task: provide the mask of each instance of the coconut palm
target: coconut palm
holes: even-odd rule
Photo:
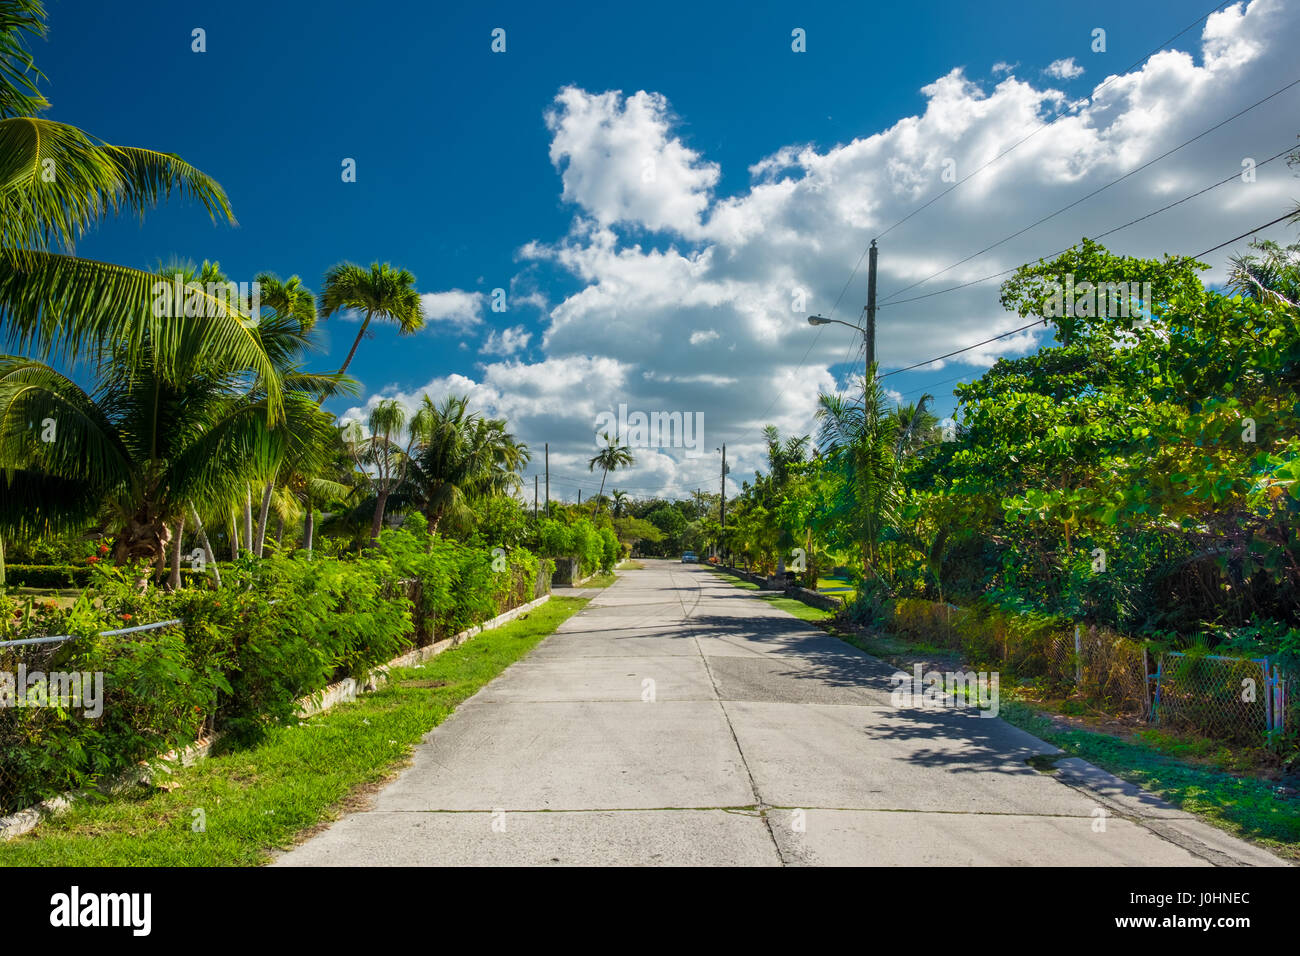
[[[424,514],[431,530],[436,530],[447,521],[460,530],[468,525],[470,503],[481,498],[516,491],[522,482],[518,474],[530,459],[528,448],[507,431],[505,420],[485,418],[468,410],[468,397],[449,396],[437,405],[426,394],[421,407],[422,423],[403,499]]]
[[[251,474],[267,472],[293,445],[314,440],[311,416],[318,409],[311,397],[295,390],[282,396],[282,428],[268,428],[266,392],[244,390],[244,372],[237,363],[222,365],[211,354],[181,383],[170,381],[150,360],[128,363],[119,349],[102,356],[95,373],[96,386],[88,393],[70,378],[36,359],[0,355],[0,464],[7,470],[7,486],[0,500],[0,526],[20,534],[74,530],[99,518],[115,536],[111,556],[118,565],[141,560],[162,572],[166,551],[190,502],[232,496]]]
[[[277,368],[287,374],[294,368],[293,364],[309,346],[308,335],[316,323],[316,309],[314,296],[302,283],[298,275],[282,281],[274,273],[264,272],[255,278],[259,288],[261,305],[271,309],[272,315],[268,328],[273,334],[265,337],[269,353]],[[260,513],[256,531],[250,546],[253,552],[259,557],[263,555],[269,515],[275,484],[273,478],[268,478],[263,485]]]
[[[614,488],[611,493],[612,507],[612,512],[615,517],[621,517],[628,504],[630,497],[628,493]]]
[[[830,469],[842,475],[847,493],[837,505],[837,516],[852,528],[860,544],[864,565],[868,573],[877,574],[878,550],[884,529],[895,520],[901,489],[899,459],[896,449],[900,437],[896,421],[889,413],[884,395],[873,366],[866,380],[862,400],[849,402],[839,395],[819,395],[817,415],[820,422],[819,445]]]
[[[598,465],[602,467],[602,481],[597,498],[602,497],[604,484],[608,473],[623,467],[628,467],[635,463],[629,446],[622,445],[616,437],[612,438],[606,433],[602,435],[606,443],[596,456],[589,460],[589,471],[594,472],[594,468]]]
[[[423,328],[425,319],[420,297],[414,286],[415,278],[409,271],[376,262],[368,270],[352,263],[344,263],[334,266],[326,273],[319,303],[320,316],[327,319],[341,308],[365,313],[362,325],[343,364],[337,374],[341,376],[346,372],[372,320],[377,317],[397,324],[399,334],[410,334]]]
[[[171,194],[196,200],[213,219],[235,220],[221,185],[173,154],[108,144],[72,126],[36,116],[49,105],[35,85],[41,78],[27,48],[27,38],[45,36],[45,10],[40,0],[6,0],[0,7],[0,339],[15,350],[64,359],[97,358],[100,350],[111,343],[121,361],[136,365],[147,357],[157,376],[175,382],[180,368],[192,362],[191,349],[215,349],[242,367],[264,374],[269,392],[268,414],[273,420],[281,414],[279,384],[266,355],[238,305],[202,289],[186,291],[184,306],[159,295],[165,280],[156,273],[74,256],[75,241],[106,217],[123,212],[140,215]]]
[[[397,487],[404,481],[409,464],[411,446],[424,426],[423,420],[413,420],[409,429],[406,408],[396,400],[382,400],[372,408],[367,423],[368,436],[362,433],[358,423],[353,423],[346,435],[355,460],[376,496],[370,535],[371,544],[377,544],[389,498]],[[403,431],[407,431],[409,436],[404,448],[399,440]]]

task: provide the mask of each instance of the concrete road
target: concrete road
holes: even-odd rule
[[[350,814],[276,861],[281,865],[547,865],[552,864],[853,865],[1280,865],[1280,860],[1078,760],[1061,760],[1054,775],[1038,771],[1025,761],[1058,750],[1002,721],[964,709],[922,709],[891,705],[891,668],[694,565],[647,560],[645,569],[627,572],[536,649],[471,698],[417,747],[411,765],[373,798],[371,808]]]

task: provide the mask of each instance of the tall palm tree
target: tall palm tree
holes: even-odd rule
[[[277,368],[286,375],[295,369],[293,364],[309,346],[308,334],[314,327],[317,315],[314,296],[296,275],[282,281],[274,273],[264,272],[255,277],[260,291],[261,304],[272,311],[270,326],[274,333],[266,339],[275,346],[269,350]],[[249,546],[258,558],[263,555],[269,515],[274,489],[274,476],[267,478],[263,486],[260,512],[254,539]]]
[[[614,488],[611,493],[612,507],[612,512],[615,517],[621,517],[627,506],[630,497],[628,493]]]
[[[410,334],[424,327],[425,318],[419,294],[415,288],[415,278],[409,271],[376,262],[368,270],[352,263],[344,263],[334,266],[326,273],[319,303],[320,317],[328,318],[341,308],[365,313],[362,325],[343,364],[337,374],[341,376],[346,372],[373,318],[397,323],[399,334]]]
[[[589,460],[589,471],[594,472],[594,468],[598,465],[603,468],[601,485],[597,498],[603,496],[603,488],[608,473],[622,467],[628,467],[635,463],[629,446],[622,445],[616,437],[612,439],[606,432],[603,436],[606,443],[596,456]]]

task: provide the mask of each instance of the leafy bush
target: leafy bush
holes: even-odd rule
[[[69,633],[75,641],[2,651],[0,671],[15,672],[19,662],[52,670],[103,672],[106,706],[98,718],[51,708],[0,708],[0,812],[8,812],[63,790],[89,785],[215,729],[234,745],[254,741],[272,725],[298,720],[297,701],[348,675],[359,679],[412,644],[446,638],[536,597],[539,575],[548,586],[553,564],[522,549],[497,553],[430,535],[422,518],[413,515],[405,528],[384,530],[379,547],[349,560],[276,555],[261,559],[246,557],[224,568],[222,589],[138,590],[140,568],[93,565],[90,588],[71,610],[60,609],[55,602],[0,596],[0,640]],[[181,626],[103,636],[102,632],[176,619]]]

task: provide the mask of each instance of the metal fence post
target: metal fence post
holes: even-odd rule
[[[1082,683],[1082,671],[1081,642],[1080,638],[1081,626],[1076,624],[1074,635],[1075,667],[1075,675],[1076,687],[1081,687]]]
[[[1152,718],[1153,714],[1152,702],[1150,688],[1150,678],[1148,649],[1145,643],[1142,645],[1142,653],[1143,691],[1144,705],[1144,716],[1149,722]]]

